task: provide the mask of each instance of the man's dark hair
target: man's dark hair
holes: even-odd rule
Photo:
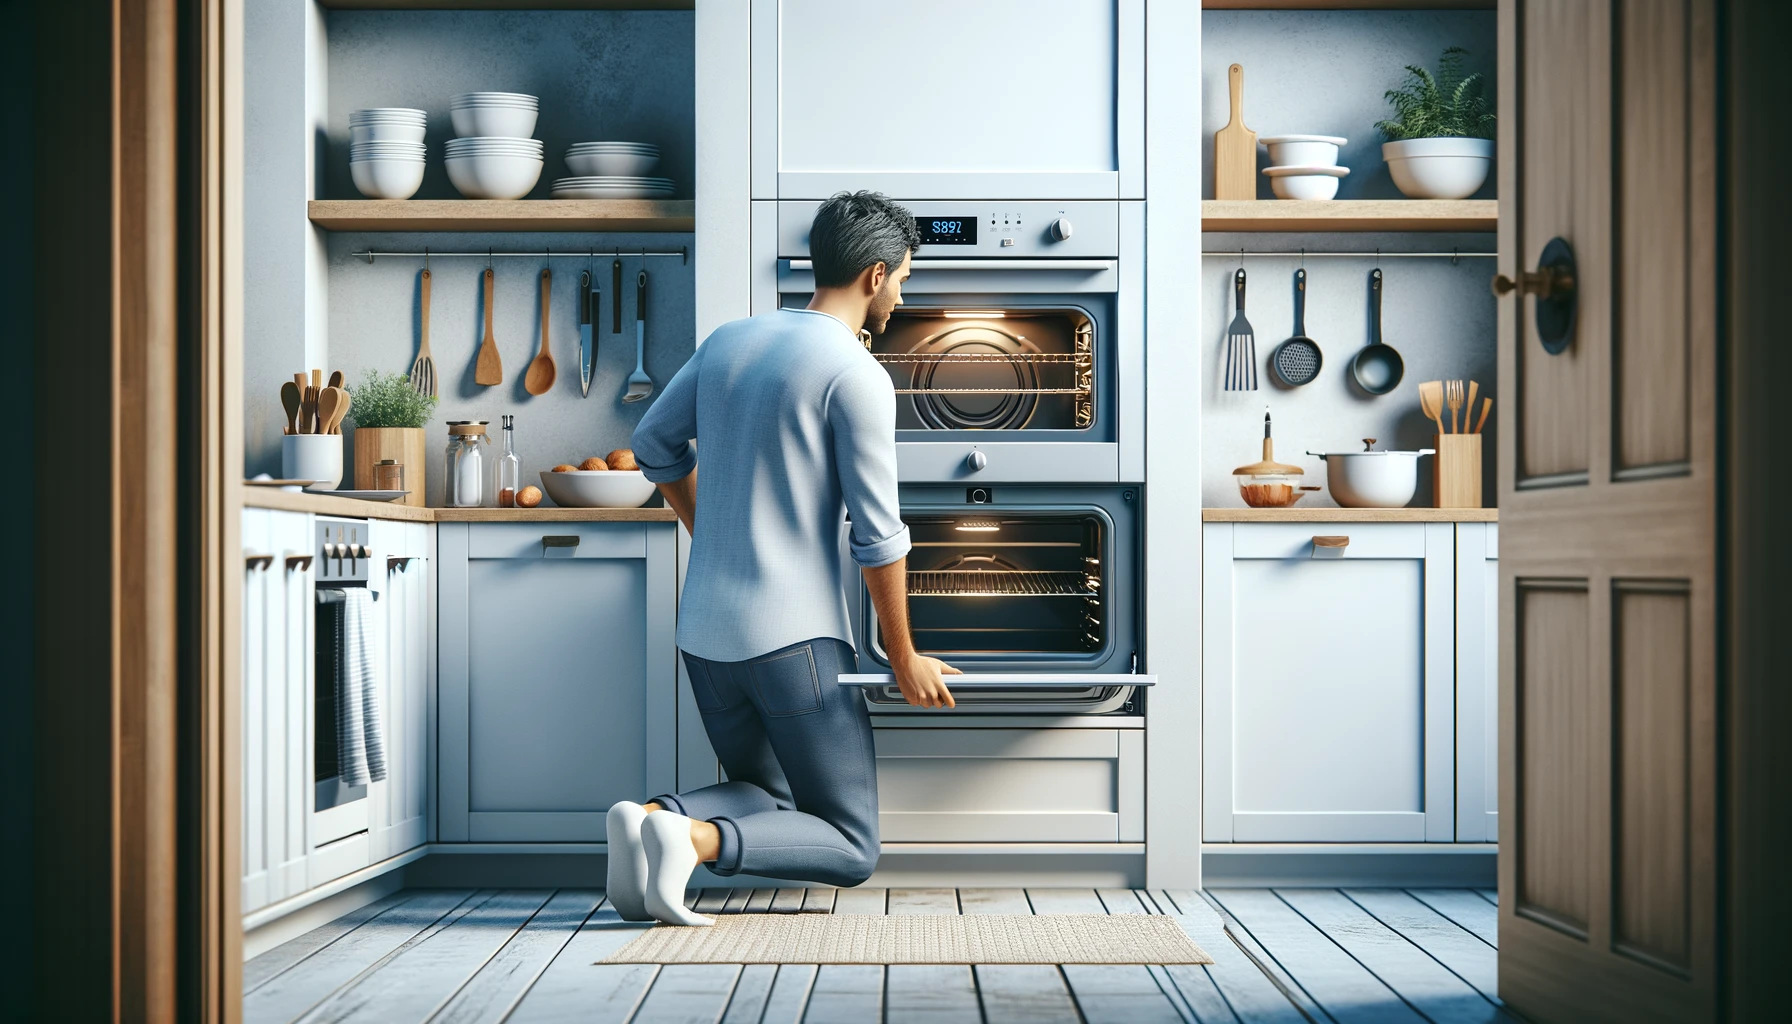
[[[816,283],[820,287],[839,287],[850,283],[867,268],[882,261],[893,274],[906,255],[920,248],[920,238],[911,212],[878,192],[838,193],[821,205],[813,221],[810,239],[810,248]]]

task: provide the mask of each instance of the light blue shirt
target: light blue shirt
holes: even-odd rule
[[[678,615],[677,644],[683,651],[713,661],[743,661],[801,641],[827,637],[853,642],[845,599],[839,538],[850,511],[849,554],[859,566],[882,566],[907,555],[910,533],[900,518],[897,487],[894,389],[888,374],[840,319],[816,311],[783,309],[721,326],[709,336],[651,406],[632,436],[635,456],[646,478],[656,483],[677,481],[698,467],[697,441],[702,453],[692,551]]]

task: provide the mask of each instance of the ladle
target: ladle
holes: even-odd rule
[[[1380,268],[1374,268],[1370,274],[1371,341],[1353,357],[1350,369],[1355,382],[1366,393],[1379,396],[1393,391],[1403,379],[1404,369],[1403,361],[1398,352],[1383,341],[1382,322],[1382,297],[1383,275]]]

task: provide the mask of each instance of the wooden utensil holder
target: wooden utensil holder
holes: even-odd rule
[[[1434,439],[1434,506],[1438,508],[1483,508],[1482,453],[1482,435],[1465,433],[1436,435]]]
[[[384,459],[391,459],[403,466],[405,487],[410,492],[399,499],[399,503],[420,507],[426,504],[425,473],[425,432],[423,428],[361,427],[354,430],[352,437],[354,453],[354,487],[361,490],[375,490],[374,465]]]

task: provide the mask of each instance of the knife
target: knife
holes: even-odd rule
[[[593,321],[599,296],[592,284],[592,276],[588,270],[581,274],[580,291],[580,347],[579,370],[582,395],[588,397],[595,357],[595,348],[593,334]]]

